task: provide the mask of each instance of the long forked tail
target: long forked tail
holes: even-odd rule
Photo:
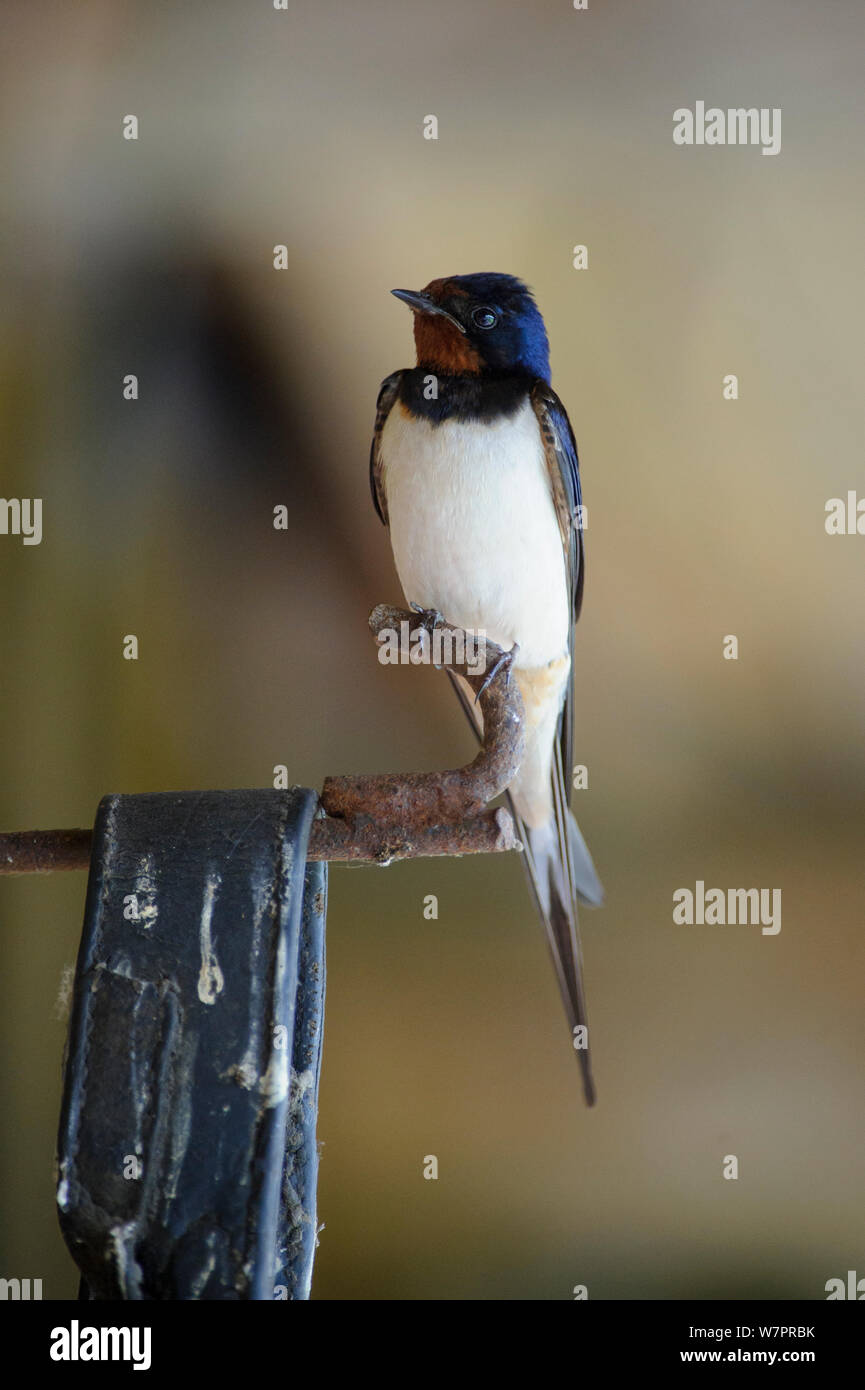
[[[505,796],[524,850],[522,858],[532,896],[544,928],[581,1072],[586,1104],[595,1105],[596,1093],[592,1072],[577,909],[577,898],[593,906],[600,906],[605,895],[587,847],[569,807],[562,765],[560,743],[556,738],[551,771],[553,814],[548,822],[539,828],[529,827],[518,813],[510,791]],[[480,737],[479,713],[458,676],[447,667],[447,673],[473,731]]]
[[[545,929],[549,948],[581,1071],[586,1104],[595,1105],[596,1092],[593,1078],[577,908],[577,897],[598,906],[603,898],[603,890],[575,820],[568,807],[558,745],[552,772],[554,815],[546,825],[536,828],[526,826],[508,795],[508,801],[524,851],[523,860],[532,894]]]

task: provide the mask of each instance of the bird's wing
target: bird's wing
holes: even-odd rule
[[[373,438],[370,451],[370,486],[375,509],[382,522],[387,526],[388,518],[380,444],[385,423],[398,394],[403,372],[400,370],[391,374],[382,382],[376,402],[376,414]]]
[[[569,656],[573,659],[575,628],[581,610],[585,572],[585,559],[582,525],[582,499],[577,448],[572,428],[564,406],[552,388],[545,381],[537,380],[532,390],[531,401],[541,432],[553,499],[562,539],[569,589],[569,611],[570,619],[568,648]],[[573,683],[570,679],[559,725],[563,768],[569,780],[571,776],[573,736],[572,701]],[[564,797],[565,804],[569,803],[569,796]]]
[[[597,903],[602,892],[587,850],[569,808],[572,761],[572,701],[573,679],[571,674],[558,723],[558,734],[552,762],[553,823],[538,830],[525,826],[508,796],[518,835],[524,845],[524,863],[535,902],[543,922],[572,1037],[578,1025],[586,1028],[586,1043],[579,1046],[574,1037],[587,1105],[593,1105],[596,1093],[593,1081],[577,911],[577,894]],[[573,659],[575,627],[581,608],[585,570],[582,528],[582,505],[577,447],[565,408],[550,386],[539,379],[532,388],[531,401],[539,425],[562,542],[569,589],[568,655]]]

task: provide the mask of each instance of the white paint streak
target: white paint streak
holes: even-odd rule
[[[206,880],[200,923],[200,937],[201,967],[198,980],[198,996],[202,1003],[212,1005],[224,987],[224,978],[213,948],[211,931],[213,911],[216,894],[221,883],[219,876],[215,875]]]
[[[271,1028],[271,1050],[268,1065],[259,1085],[265,1106],[269,1108],[282,1102],[288,1096],[290,1039],[282,1037],[280,1046]],[[280,999],[283,995],[287,967],[286,952],[285,936],[280,932],[276,956],[274,986],[275,997]]]
[[[282,1102],[288,1094],[288,1086],[289,1072],[287,1047],[273,1049],[267,1069],[261,1080],[261,1094],[266,1108],[270,1108]]]
[[[128,1296],[134,1297],[139,1292],[141,1277],[141,1269],[132,1251],[136,1230],[136,1221],[131,1221],[111,1228],[110,1233],[111,1242],[114,1250],[119,1282],[122,1289]]]
[[[308,1068],[301,1072],[292,1069],[291,1076],[291,1106],[293,1111],[299,1109],[306,1095],[313,1090],[315,1083],[315,1075],[312,1068]]]

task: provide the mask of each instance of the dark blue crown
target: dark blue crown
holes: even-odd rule
[[[519,278],[503,273],[481,272],[474,274],[451,276],[448,281],[466,292],[476,304],[487,305],[503,314],[498,325],[490,334],[473,334],[473,339],[482,349],[485,361],[491,367],[503,370],[520,370],[549,382],[550,375],[548,339],[543,319],[529,288]]]

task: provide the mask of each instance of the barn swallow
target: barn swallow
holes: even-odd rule
[[[507,791],[532,892],[545,929],[579,1062],[587,1104],[595,1101],[583,984],[576,898],[599,906],[604,893],[569,804],[572,757],[572,669],[575,625],[581,609],[585,569],[578,453],[566,410],[550,385],[549,350],[544,321],[526,284],[507,274],[480,273],[433,280],[422,291],[392,290],[413,311],[417,365],[387,376],[379,392],[370,461],[370,481],[376,512],[389,529],[397,572],[407,601],[419,609],[438,611],[448,623],[474,631],[514,653],[511,670],[526,708],[526,746],[522,765]],[[466,684],[449,670],[455,688],[477,732],[480,717]]]

